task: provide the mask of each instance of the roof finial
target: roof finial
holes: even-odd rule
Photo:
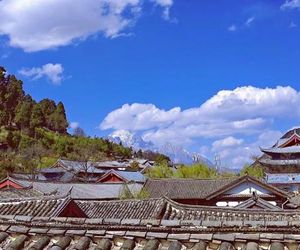
[[[258,198],[257,193],[258,192],[254,191],[252,193],[253,196],[252,197],[254,201],[257,201]]]

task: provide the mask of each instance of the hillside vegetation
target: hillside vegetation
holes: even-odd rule
[[[0,155],[0,174],[2,178],[7,172],[34,172],[38,168],[51,165],[59,158],[64,158],[83,161],[92,160],[96,161],[105,160],[112,160],[122,158],[130,158],[134,156],[155,158],[160,155],[149,152],[140,152],[136,153],[130,148],[124,147],[101,138],[93,138],[87,137],[82,134],[76,136],[67,134],[68,122],[64,106],[62,102],[56,103],[50,99],[44,99],[38,102],[23,90],[23,82],[12,75],[7,75],[4,68],[0,66]]]
[[[239,173],[234,173],[228,172],[220,173],[214,168],[212,168],[204,164],[195,163],[195,164],[189,166],[185,165],[182,165],[175,169],[169,167],[166,161],[160,161],[152,168],[146,173],[148,177],[153,178],[176,178],[199,179],[223,178],[228,178],[246,175],[252,176],[258,178],[263,178],[265,174],[263,168],[257,165],[246,165],[241,169]]]

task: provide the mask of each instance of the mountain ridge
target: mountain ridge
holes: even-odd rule
[[[118,130],[111,133],[107,138],[111,141],[115,143],[122,143],[124,146],[133,148],[133,150],[150,150],[165,155],[169,157],[173,163],[178,164],[185,164],[190,165],[196,163],[202,163],[212,168],[214,165],[211,161],[202,155],[198,153],[192,153],[180,146],[173,145],[170,143],[166,143],[160,147],[156,146],[152,141],[146,141],[140,136],[127,130]]]

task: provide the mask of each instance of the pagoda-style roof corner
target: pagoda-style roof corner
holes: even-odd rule
[[[284,148],[280,147],[273,147],[268,149],[266,148],[260,148],[263,153],[270,154],[287,154],[300,153],[300,146],[296,145],[297,146],[283,147]]]
[[[289,138],[282,138],[281,142],[280,140],[277,147],[281,148],[293,146],[299,144],[300,144],[300,136],[299,134],[294,132]]]

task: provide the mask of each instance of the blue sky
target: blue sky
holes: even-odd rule
[[[300,84],[299,66],[300,62],[300,0],[294,0],[245,0],[241,1],[227,0],[220,1],[146,0],[86,0],[85,5],[79,0],[37,0],[33,3],[29,0],[1,0],[0,5],[0,37],[0,65],[23,80],[26,91],[38,100],[45,97],[64,101],[70,123],[77,123],[90,135],[105,136],[116,130],[127,130],[138,134],[160,146],[168,142],[180,145],[190,150],[202,153],[212,159],[216,153],[221,156],[222,163],[228,167],[240,166],[249,160],[249,156],[258,153],[258,146],[270,146],[282,132],[299,124]]]

